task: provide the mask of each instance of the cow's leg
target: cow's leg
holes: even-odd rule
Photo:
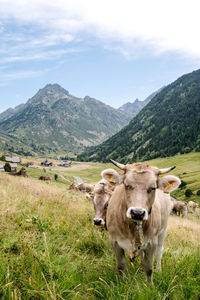
[[[153,263],[155,251],[157,246],[157,242],[155,238],[154,240],[147,248],[144,252],[143,261],[143,267],[147,277],[147,281],[152,284],[153,284],[152,278],[153,268]]]
[[[161,271],[161,260],[163,252],[163,245],[166,233],[166,229],[164,229],[158,237],[158,243],[156,253],[156,269],[157,271]]]
[[[124,272],[126,268],[126,261],[125,254],[124,250],[120,247],[116,241],[114,242],[111,241],[111,244],[116,257],[117,267],[120,275],[123,276]]]
[[[185,207],[184,210],[184,217],[188,218],[187,217],[187,207]]]

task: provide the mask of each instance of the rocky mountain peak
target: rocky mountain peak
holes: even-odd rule
[[[32,104],[34,106],[39,104],[43,104],[47,106],[47,107],[51,107],[57,100],[64,98],[68,98],[69,96],[69,92],[57,84],[47,84],[44,88],[40,89],[35,95],[35,96],[30,99],[29,98],[28,104]]]

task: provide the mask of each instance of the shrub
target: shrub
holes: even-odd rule
[[[199,196],[200,196],[200,189],[199,191],[198,189],[196,194]]]
[[[181,183],[179,187],[180,188],[182,189],[186,187],[187,183],[185,181],[181,180]]]
[[[56,182],[58,178],[58,174],[54,174],[54,178]]]
[[[188,188],[185,192],[185,196],[188,197],[189,197],[193,194],[191,190],[189,189]]]
[[[11,167],[10,163],[6,162],[4,168],[5,172],[11,172]]]

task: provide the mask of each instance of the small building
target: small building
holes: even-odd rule
[[[19,157],[5,157],[5,161],[11,163],[20,163],[21,161]]]
[[[59,165],[58,163],[58,166],[65,167],[71,167],[71,161],[61,161]]]
[[[28,165],[28,167],[37,168],[39,168],[39,166],[35,164],[30,164],[32,165]]]
[[[10,163],[11,168],[11,172],[17,172],[17,163]],[[4,168],[5,164],[0,164],[0,172],[4,172],[5,171]]]
[[[4,154],[5,157],[9,157],[13,156],[9,153]]]
[[[47,166],[48,167],[53,165],[53,163],[48,161],[47,158],[45,161],[41,162],[42,167],[43,166]]]
[[[0,164],[0,172],[4,172],[4,165],[6,164]]]

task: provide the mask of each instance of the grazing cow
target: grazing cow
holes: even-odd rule
[[[188,206],[188,208],[190,208],[192,213],[194,213],[197,207],[198,208],[199,207],[198,203],[197,203],[193,201],[189,201]]]
[[[187,203],[183,201],[181,201],[175,200],[173,197],[172,203],[173,207],[172,208],[172,212],[173,212],[177,215],[178,213],[178,216],[182,215],[182,217],[187,217]]]
[[[105,228],[106,228],[106,214],[109,201],[113,191],[115,188],[120,182],[120,176],[115,169],[107,169],[101,172],[102,179],[95,185],[93,195],[93,199],[92,199],[94,206],[95,214],[95,218],[93,219],[94,225],[101,226]]]
[[[11,175],[20,176],[24,177],[28,177],[28,175],[25,167],[23,167],[17,172],[11,173]]]
[[[68,189],[70,190],[75,189],[77,189],[78,183],[72,183],[69,187]]]
[[[75,189],[80,191],[89,192],[93,192],[94,188],[94,185],[85,183],[81,183],[80,185],[79,183]]]
[[[124,175],[122,183],[116,187],[109,202],[106,217],[106,223],[110,238],[110,241],[116,257],[117,265],[120,274],[122,275],[126,267],[125,251],[132,262],[139,254],[142,253],[142,264],[148,281],[152,283],[153,261],[155,252],[157,261],[157,270],[161,270],[161,261],[163,244],[166,232],[168,219],[172,206],[169,193],[177,188],[181,182],[178,177],[170,175],[160,178],[159,175],[164,174],[175,168],[160,169],[146,164],[139,163],[124,165],[111,160],[116,166],[124,171]],[[143,245],[140,239],[144,239]]]
[[[93,192],[94,186],[92,184],[80,183],[73,183],[69,186],[69,190],[75,189],[76,190],[87,192]]]
[[[40,175],[39,180],[47,181],[50,180],[51,182],[52,178],[51,176],[41,176]]]

